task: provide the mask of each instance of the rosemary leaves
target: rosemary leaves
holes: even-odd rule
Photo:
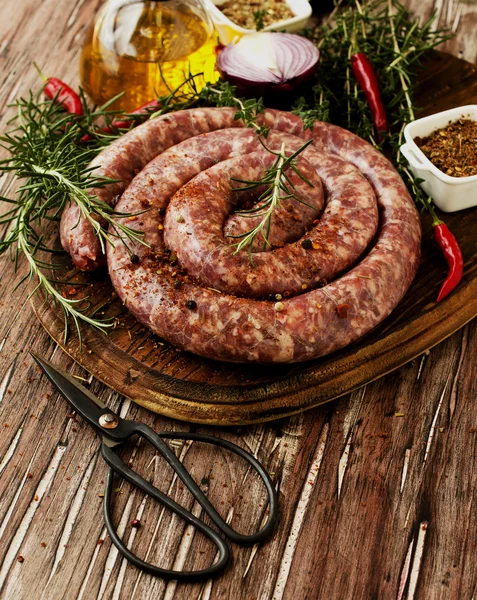
[[[25,256],[28,266],[28,275],[17,284],[27,280],[33,283],[33,293],[41,288],[47,298],[62,308],[65,316],[65,338],[68,332],[68,320],[74,322],[81,340],[79,323],[83,321],[104,331],[112,325],[92,314],[88,298],[74,299],[60,292],[53,274],[57,266],[45,260],[41,254],[54,252],[44,241],[45,222],[59,220],[66,204],[72,201],[76,204],[82,217],[90,223],[104,253],[106,244],[114,245],[118,235],[134,244],[142,242],[142,233],[127,226],[119,217],[134,216],[115,212],[113,208],[100,201],[92,192],[114,182],[105,178],[97,177],[89,166],[100,150],[124,133],[114,124],[127,122],[131,127],[149,118],[175,110],[184,109],[196,104],[237,107],[236,118],[241,119],[260,135],[267,136],[267,127],[257,124],[257,115],[264,109],[261,100],[242,100],[235,97],[233,87],[220,82],[198,91],[195,83],[198,76],[190,75],[182,85],[165,96],[157,99],[158,110],[154,113],[137,114],[121,113],[109,109],[115,98],[98,109],[90,109],[81,94],[83,114],[73,115],[65,112],[64,107],[54,99],[44,101],[41,90],[15,102],[16,112],[9,131],[0,136],[0,145],[10,156],[0,162],[0,168],[15,175],[21,184],[14,197],[0,197],[9,207],[0,218],[0,224],[8,227],[0,243],[0,254],[8,252],[16,265],[21,255]]]
[[[235,244],[237,253],[243,249],[247,249],[251,266],[254,266],[252,250],[257,237],[261,236],[264,250],[270,244],[269,239],[272,217],[275,211],[282,201],[289,199],[293,199],[303,204],[307,204],[294,193],[294,186],[285,170],[290,169],[295,173],[311,187],[313,187],[312,183],[306,179],[302,172],[297,168],[296,159],[314,140],[309,140],[288,157],[284,143],[279,152],[274,152],[263,144],[266,150],[277,157],[273,165],[268,169],[260,180],[254,181],[249,181],[238,179],[233,180],[245,185],[236,189],[241,191],[250,190],[266,186],[265,190],[259,197],[254,207],[250,209],[237,211],[238,215],[249,217],[259,217],[259,222],[248,231],[232,237],[241,239]]]
[[[315,28],[306,32],[308,37],[316,43],[320,50],[320,60],[316,83],[310,92],[296,101],[293,112],[302,118],[309,128],[316,119],[332,122],[346,128],[377,146],[373,120],[368,108],[364,94],[360,89],[352,73],[350,61],[352,49],[357,47],[372,60],[390,122],[398,125],[397,131],[383,138],[397,150],[402,126],[415,118],[415,106],[412,99],[416,68],[424,53],[450,37],[447,32],[432,29],[434,16],[421,26],[397,0],[372,0],[363,4],[356,0],[343,7],[340,0],[331,17]]]

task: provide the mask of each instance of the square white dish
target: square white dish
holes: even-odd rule
[[[255,33],[255,30],[244,28],[234,23],[221,12],[220,5],[224,4],[226,0],[203,0],[203,3],[219,35],[220,43],[227,45],[246,34]],[[292,18],[280,21],[266,27],[262,31],[285,31],[291,33],[299,31],[303,29],[312,13],[312,9],[308,0],[284,0],[294,15]]]
[[[431,197],[438,208],[445,212],[453,212],[477,205],[477,175],[464,177],[454,177],[447,175],[430,162],[414,141],[415,137],[427,137],[436,130],[446,127],[450,123],[463,118],[477,121],[477,105],[467,105],[440,112],[411,122],[404,129],[405,144],[400,147],[401,152],[408,162],[414,176],[424,180],[420,185],[425,192]]]

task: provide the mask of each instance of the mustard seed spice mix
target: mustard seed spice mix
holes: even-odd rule
[[[460,119],[441,129],[434,131],[430,136],[422,138],[416,137],[414,141],[432,163],[439,169],[446,174],[453,177],[464,177],[477,175],[477,122],[467,119]]]
[[[242,27],[250,29],[258,30],[283,20],[294,17],[293,13],[287,5],[284,0],[231,0],[218,7],[224,15],[236,24]]]

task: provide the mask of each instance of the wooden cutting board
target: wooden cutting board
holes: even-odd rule
[[[439,306],[435,302],[438,289],[445,276],[447,266],[433,240],[430,221],[426,214],[423,223],[423,243],[421,264],[414,282],[404,299],[388,319],[360,341],[330,356],[301,364],[285,365],[235,365],[208,360],[176,349],[139,325],[117,299],[106,272],[85,275],[76,273],[66,257],[64,271],[59,278],[71,281],[71,287],[64,286],[65,294],[86,291],[104,317],[114,317],[115,326],[107,336],[90,327],[82,326],[82,348],[73,329],[66,342],[63,338],[64,322],[61,310],[45,302],[40,293],[32,298],[33,309],[48,333],[63,349],[97,378],[124,395],[155,412],[186,421],[223,425],[237,425],[275,419],[314,407],[351,391],[401,366],[440,342],[477,315],[477,208],[444,216],[446,221],[460,242],[465,260],[465,276],[457,290]],[[477,103],[477,71],[472,65],[447,54],[431,52],[423,63],[417,98],[423,116],[464,104]],[[78,287],[79,283],[87,284],[87,288]]]

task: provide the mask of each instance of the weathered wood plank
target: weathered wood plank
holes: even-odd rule
[[[427,20],[434,12],[436,16],[434,28],[446,28],[456,35],[445,43],[439,48],[472,63],[477,63],[477,41],[475,33],[477,26],[477,13],[474,0],[401,0],[402,4],[408,8],[411,13],[417,16],[422,20]]]
[[[0,599],[30,599],[32,591],[42,599],[173,599],[302,600],[317,598],[472,598],[477,588],[476,564],[473,557],[476,544],[476,419],[473,403],[477,395],[477,325],[474,321],[423,358],[329,406],[274,423],[240,429],[201,429],[229,438],[257,452],[279,484],[281,516],[275,537],[258,550],[233,548],[233,567],[212,583],[177,586],[143,574],[114,557],[103,527],[100,498],[106,470],[98,455],[99,442],[89,427],[71,418],[67,405],[39,375],[26,352],[32,348],[78,376],[88,376],[50,342],[27,306],[19,312],[26,299],[25,289],[10,293],[17,278],[8,262],[3,257],[0,286]],[[46,71],[75,83],[78,52],[82,32],[101,2],[89,0],[66,6],[65,1],[6,0],[0,9],[0,106],[39,83],[31,62],[34,58]],[[254,485],[238,461],[204,451],[193,444],[184,458],[213,498],[227,515],[233,505],[232,524],[245,532],[263,499],[258,485]],[[130,520],[142,510],[143,526],[134,534],[133,550],[170,565],[188,541],[182,527],[160,509],[124,484],[116,494],[115,521],[125,523],[126,539],[131,538]],[[475,61],[477,52],[474,30],[477,10],[472,2],[406,0],[406,4],[425,16],[435,7],[441,7],[441,21],[451,22],[459,8],[458,37],[446,47]],[[177,499],[192,507],[191,497],[173,481],[167,468],[155,460],[151,448],[127,449],[137,468]],[[111,406],[158,429],[187,429],[186,425],[153,415],[93,382],[91,389]],[[195,535],[185,558],[186,567],[205,565],[214,555],[208,543]],[[2,110],[0,128],[3,132],[9,113]],[[3,194],[9,185],[3,177],[0,182]]]

